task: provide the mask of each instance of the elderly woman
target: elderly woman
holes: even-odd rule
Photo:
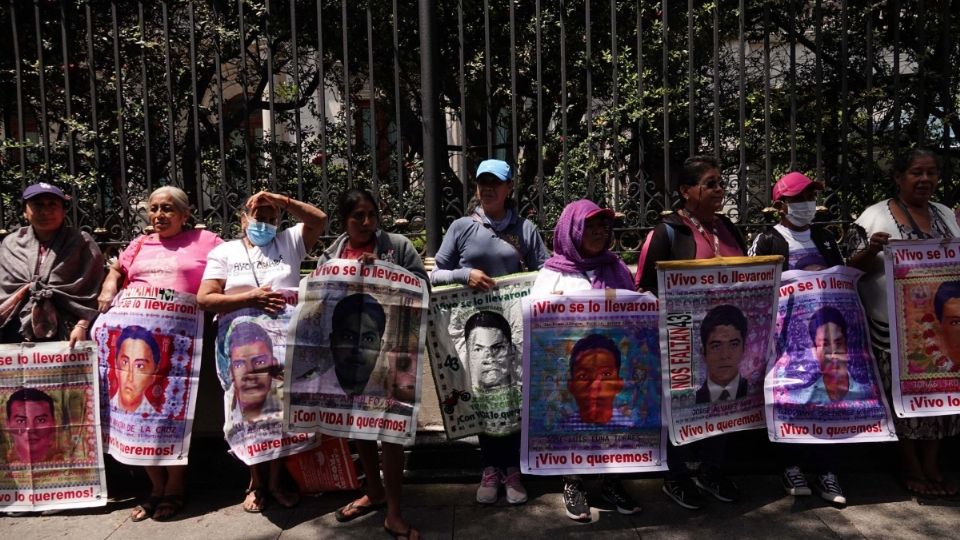
[[[103,258],[99,248],[91,236],[66,224],[65,220],[68,197],[57,187],[47,183],[39,183],[27,187],[22,194],[24,217],[29,224],[9,234],[0,245],[0,323],[3,343],[12,343],[66,340],[72,346],[79,340],[86,339],[89,325],[96,315],[96,296],[103,277]]]
[[[531,290],[531,296],[540,296],[550,294],[561,294],[590,289],[633,289],[633,277],[629,269],[619,257],[610,250],[613,240],[613,231],[614,214],[612,210],[601,208],[590,200],[579,200],[566,205],[555,228],[553,243],[554,255],[545,262]],[[564,476],[563,500],[567,517],[577,521],[589,521],[591,517],[585,489],[580,476]],[[624,488],[618,475],[604,475],[601,485],[601,496],[620,513],[628,515],[641,511],[641,507]],[[592,335],[581,340],[592,349],[606,344],[604,336]],[[578,343],[571,355],[571,359],[576,359],[582,346]],[[584,416],[588,412],[582,409],[580,414]]]
[[[218,235],[205,230],[185,227],[191,216],[190,200],[183,190],[172,186],[163,186],[152,192],[147,200],[147,213],[153,232],[136,237],[110,267],[98,298],[100,312],[107,313],[120,289],[126,286],[141,286],[171,289],[184,293],[197,294],[210,250],[223,242]],[[139,522],[151,517],[159,522],[168,519],[180,511],[184,503],[186,465],[170,466],[145,466],[146,472],[152,484],[150,496],[133,510],[130,521]],[[133,373],[127,367],[118,364],[116,369],[123,374]]]
[[[937,157],[929,150],[915,149],[894,160],[893,168],[896,196],[866,208],[856,221],[850,236],[851,265],[864,270],[866,274],[860,283],[860,294],[869,319],[872,343],[883,383],[889,392],[891,385],[891,361],[886,289],[882,251],[891,239],[960,238],[960,228],[952,211],[944,205],[930,201],[938,186],[940,169]],[[958,491],[957,482],[946,477],[939,464],[940,440],[960,432],[960,415],[945,415],[932,417],[894,418],[901,453],[900,472],[904,487],[912,493],[922,496],[955,495]]]
[[[222,314],[244,308],[256,308],[272,315],[280,312],[286,306],[281,290],[295,290],[299,287],[301,262],[316,243],[324,229],[327,217],[323,211],[307,203],[282,195],[261,191],[246,200],[241,218],[242,238],[225,243],[210,252],[198,295],[198,302],[203,309]],[[280,484],[281,459],[275,459],[266,463],[250,466],[251,477],[247,494],[242,506],[246,512],[260,513],[266,505],[266,492],[281,506],[293,508],[299,501],[298,495],[283,490]],[[278,232],[281,210],[285,210],[302,222]]]
[[[657,261],[702,259],[725,256],[744,256],[747,250],[744,238],[729,219],[717,213],[721,209],[725,193],[725,185],[721,177],[719,162],[711,156],[692,156],[685,161],[679,173],[678,185],[681,207],[678,211],[665,217],[648,236],[641,251],[636,284],[638,288],[658,293],[656,266]],[[722,472],[727,436],[721,435],[683,446],[668,445],[668,471],[662,489],[664,493],[682,507],[695,510],[703,506],[702,490],[725,502],[734,502],[739,496],[739,489]],[[701,461],[700,473],[695,478],[686,465],[692,461]]]
[[[333,258],[355,259],[368,263],[378,259],[393,263],[424,279],[427,275],[416,249],[406,237],[379,230],[380,218],[378,206],[372,194],[365,190],[351,189],[341,196],[338,206],[338,215],[345,230],[318,259],[318,266]],[[387,511],[383,526],[386,531],[396,538],[415,540],[420,538],[420,533],[401,516],[401,501],[404,459],[403,446],[399,444],[382,442],[383,481],[381,483],[380,464],[377,453],[377,441],[355,440],[356,445],[366,478],[366,494],[337,510],[334,516],[338,522],[347,522],[366,514],[386,504]],[[394,388],[387,388],[387,394],[401,399],[412,394],[416,382],[415,375],[404,378],[399,375],[391,378]]]
[[[511,168],[505,161],[487,160],[481,163],[476,173],[476,194],[468,209],[467,216],[454,221],[445,235],[435,258],[435,266],[430,275],[433,286],[454,283],[465,284],[476,290],[486,290],[494,286],[493,278],[523,271],[539,270],[549,255],[535,223],[519,215],[511,196],[513,185]],[[484,469],[475,499],[482,504],[496,503],[500,487],[503,483],[507,501],[511,504],[519,504],[527,501],[527,494],[520,480],[520,432],[504,436],[478,435]]]

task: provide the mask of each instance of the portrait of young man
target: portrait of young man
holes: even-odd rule
[[[703,359],[707,374],[706,379],[696,393],[694,402],[698,404],[738,399],[747,395],[748,383],[740,374],[740,366],[743,360],[745,350],[747,330],[747,319],[739,308],[731,305],[720,305],[710,310],[701,322],[700,331]]]

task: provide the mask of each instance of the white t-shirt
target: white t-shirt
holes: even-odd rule
[[[278,232],[274,240],[265,246],[261,247],[254,246],[247,249],[241,239],[223,243],[210,251],[202,279],[212,279],[225,280],[224,292],[229,293],[231,289],[240,288],[248,289],[270,284],[274,290],[289,289],[298,289],[300,280],[300,265],[306,254],[303,236],[303,224],[301,223]]]
[[[818,270],[828,267],[828,263],[817,248],[811,237],[811,230],[797,231],[792,230],[780,224],[775,224],[774,229],[785,239],[788,249],[788,270]],[[756,249],[760,236],[758,235],[748,252],[751,256],[756,255]]]
[[[566,294],[567,293],[592,289],[592,284],[595,271],[590,271],[583,273],[566,273],[543,267],[539,271],[535,282],[531,288],[530,296],[540,296],[552,294],[555,292]]]

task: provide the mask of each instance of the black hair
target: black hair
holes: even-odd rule
[[[366,189],[351,188],[339,196],[337,210],[341,223],[346,223],[349,216],[360,202],[365,200],[371,204],[373,208],[378,221],[380,221],[380,209],[378,204],[372,193]]]
[[[155,366],[158,366],[161,358],[159,346],[153,334],[141,326],[136,325],[132,325],[124,328],[117,339],[116,344],[116,351],[119,353],[122,343],[128,339],[144,341],[150,348]]]
[[[897,176],[905,173],[911,166],[915,160],[925,157],[932,157],[938,169],[942,169],[942,164],[939,156],[932,151],[922,147],[916,147],[900,153],[895,158],[892,165],[892,171],[895,180]]]
[[[709,311],[701,322],[700,333],[702,346],[706,349],[708,338],[717,326],[724,325],[732,326],[739,331],[741,338],[745,340],[748,326],[746,318],[740,309],[733,305],[725,304],[713,308]]]
[[[819,328],[829,323],[837,325],[842,332],[845,339],[847,335],[847,324],[842,313],[836,308],[829,306],[824,306],[814,312],[809,321],[808,326],[809,333],[812,343],[816,343],[816,333]]]
[[[235,325],[230,329],[229,338],[228,350],[231,351],[237,347],[254,343],[264,343],[272,356],[273,352],[273,345],[272,340],[266,330],[254,321],[244,321]]]
[[[500,330],[508,340],[512,340],[512,333],[511,328],[508,322],[501,314],[494,311],[479,311],[468,318],[464,326],[464,339],[468,339],[471,332],[478,327],[492,328]]]
[[[12,414],[12,406],[14,402],[20,402],[35,401],[46,402],[49,406],[52,415],[54,412],[54,401],[52,397],[40,390],[33,388],[22,387],[10,395],[6,403],[6,411],[8,420]]]
[[[706,155],[696,155],[690,157],[685,160],[678,174],[678,190],[680,186],[694,186],[698,184],[701,176],[709,170],[714,169],[720,170],[720,164],[718,160],[712,156]]]
[[[934,309],[937,320],[942,322],[942,318],[944,306],[948,301],[956,298],[960,298],[960,281],[948,281],[940,284],[935,294],[934,301]]]
[[[577,358],[582,352],[593,349],[602,349],[608,351],[614,356],[618,372],[621,366],[621,352],[614,342],[609,337],[599,334],[591,334],[577,341],[571,352],[569,362],[570,371],[572,374]]]
[[[379,302],[372,296],[366,293],[356,293],[345,297],[338,302],[334,308],[331,324],[334,334],[338,330],[342,329],[349,314],[356,313],[361,313],[366,314],[372,318],[377,325],[380,336],[382,337],[385,331],[386,323],[386,316],[383,308]]]

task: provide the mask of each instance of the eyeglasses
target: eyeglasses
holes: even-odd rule
[[[728,186],[725,181],[713,179],[701,184],[701,188],[712,189],[716,189],[719,187],[720,189],[724,189]]]

